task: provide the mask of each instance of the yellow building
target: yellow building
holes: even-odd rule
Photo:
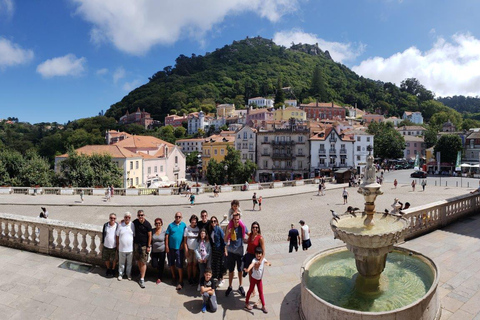
[[[202,148],[202,166],[204,173],[206,173],[208,166],[209,161],[213,159],[218,162],[223,161],[227,152],[227,148],[228,146],[234,149],[235,137],[234,135],[214,135],[207,138],[204,142]]]
[[[302,110],[298,108],[294,107],[289,107],[285,108],[285,106],[281,108],[276,110],[275,109],[274,116],[275,121],[286,121],[292,118],[293,118],[300,121],[306,121],[306,113]]]

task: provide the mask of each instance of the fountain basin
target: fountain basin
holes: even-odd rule
[[[441,310],[440,304],[437,294],[438,278],[438,271],[433,261],[417,252],[397,247],[393,247],[393,252],[388,255],[387,262],[381,281],[382,285],[380,292],[373,294],[362,292],[357,292],[355,285],[358,275],[352,253],[344,247],[334,248],[313,255],[304,262],[301,286],[301,303],[300,314],[303,319],[358,319],[367,320],[371,319],[394,320],[411,319],[431,320],[440,318]],[[411,296],[405,297],[400,295],[408,291]],[[419,288],[412,289],[413,285]],[[404,272],[406,267],[409,272]]]

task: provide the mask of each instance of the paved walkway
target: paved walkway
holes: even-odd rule
[[[248,312],[243,310],[244,300],[238,293],[225,297],[226,286],[217,290],[219,309],[215,314],[201,314],[201,300],[195,287],[188,286],[178,293],[166,277],[164,284],[156,285],[153,278],[147,278],[146,289],[141,289],[135,281],[108,279],[104,277],[104,269],[98,266],[86,274],[57,267],[66,260],[2,247],[0,247],[0,267],[2,274],[0,281],[0,319],[123,319],[247,319],[260,318],[298,320],[298,313],[300,289],[300,268],[308,255],[328,248],[343,245],[341,241],[333,239],[330,232],[321,237],[318,233],[312,238],[313,246],[308,252],[288,253],[288,244],[279,240],[267,243],[267,257],[273,265],[266,268],[264,280],[265,297],[269,313],[265,315],[258,309]],[[407,242],[403,246],[420,252],[432,258],[440,269],[440,279],[439,290],[443,308],[442,319],[480,319],[480,228],[480,216],[472,216],[445,228]],[[154,207],[173,206],[185,205],[186,199],[178,196],[170,197],[155,196],[133,197],[115,197],[112,203],[103,203],[100,197],[87,197],[85,203],[79,203],[79,197],[0,195],[0,211],[16,213],[15,208],[20,208],[19,215],[28,210],[35,216],[39,205],[57,206],[64,208],[71,206],[78,209],[74,213],[95,212],[80,220],[105,221],[105,207],[150,206]],[[295,217],[296,211],[304,211],[303,200],[311,206],[311,195],[317,191],[315,185],[300,187],[262,190],[262,195],[270,201],[272,208],[276,202],[284,208],[279,216],[278,211],[262,211],[265,221],[278,220],[289,214]],[[466,189],[427,188],[425,193],[408,191],[408,185],[392,191],[390,186],[383,186],[386,194],[393,191],[420,203],[465,193]],[[229,202],[233,199],[250,200],[251,192],[224,193],[214,199],[207,195],[199,195],[198,203],[208,203],[222,201]],[[344,208],[338,201],[340,190],[336,190],[333,197],[319,197],[316,205],[325,204],[325,211],[332,207]],[[378,198],[382,206],[391,200],[384,196]],[[101,215],[96,217],[98,205],[103,208]],[[259,220],[265,231],[269,225]],[[238,288],[238,280],[234,279],[234,289]],[[315,228],[321,228],[315,222],[310,225]],[[285,197],[293,193],[299,193],[292,197]],[[325,212],[325,222],[329,219]]]

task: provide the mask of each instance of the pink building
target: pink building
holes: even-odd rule
[[[246,120],[246,124],[251,126],[255,123],[259,123],[265,121],[273,121],[274,119],[274,112],[269,110],[265,108],[257,109],[250,108],[247,112]]]
[[[405,135],[404,137],[406,145],[406,147],[404,151],[404,158],[408,160],[409,159],[415,159],[415,158],[417,154],[421,157],[425,157],[426,153],[425,152],[425,147],[424,138],[422,137],[413,136]]]
[[[151,118],[150,113],[148,113],[144,111],[140,111],[139,107],[136,112],[130,114],[127,109],[127,111],[125,115],[120,118],[119,123],[122,124],[128,125],[129,124],[138,124],[143,126],[146,128],[150,127],[154,122],[153,118]]]
[[[180,116],[176,115],[167,115],[165,118],[165,125],[170,125],[174,127],[180,127],[182,126],[184,122],[188,122],[187,115]]]

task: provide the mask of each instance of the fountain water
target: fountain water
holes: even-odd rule
[[[348,214],[341,215],[339,219],[332,219],[330,224],[335,237],[345,242],[347,250],[342,247],[322,252],[307,260],[304,264],[305,271],[302,277],[302,302],[301,315],[307,319],[391,319],[438,319],[440,315],[440,306],[436,293],[438,282],[438,272],[434,263],[426,257],[416,252],[394,247],[396,243],[403,241],[405,232],[408,227],[407,221],[401,217],[398,200],[392,205],[393,210],[380,213],[375,212],[375,198],[382,194],[381,187],[376,181],[371,148],[369,148],[365,178],[358,190],[365,198],[365,208],[363,214],[355,216]]]

